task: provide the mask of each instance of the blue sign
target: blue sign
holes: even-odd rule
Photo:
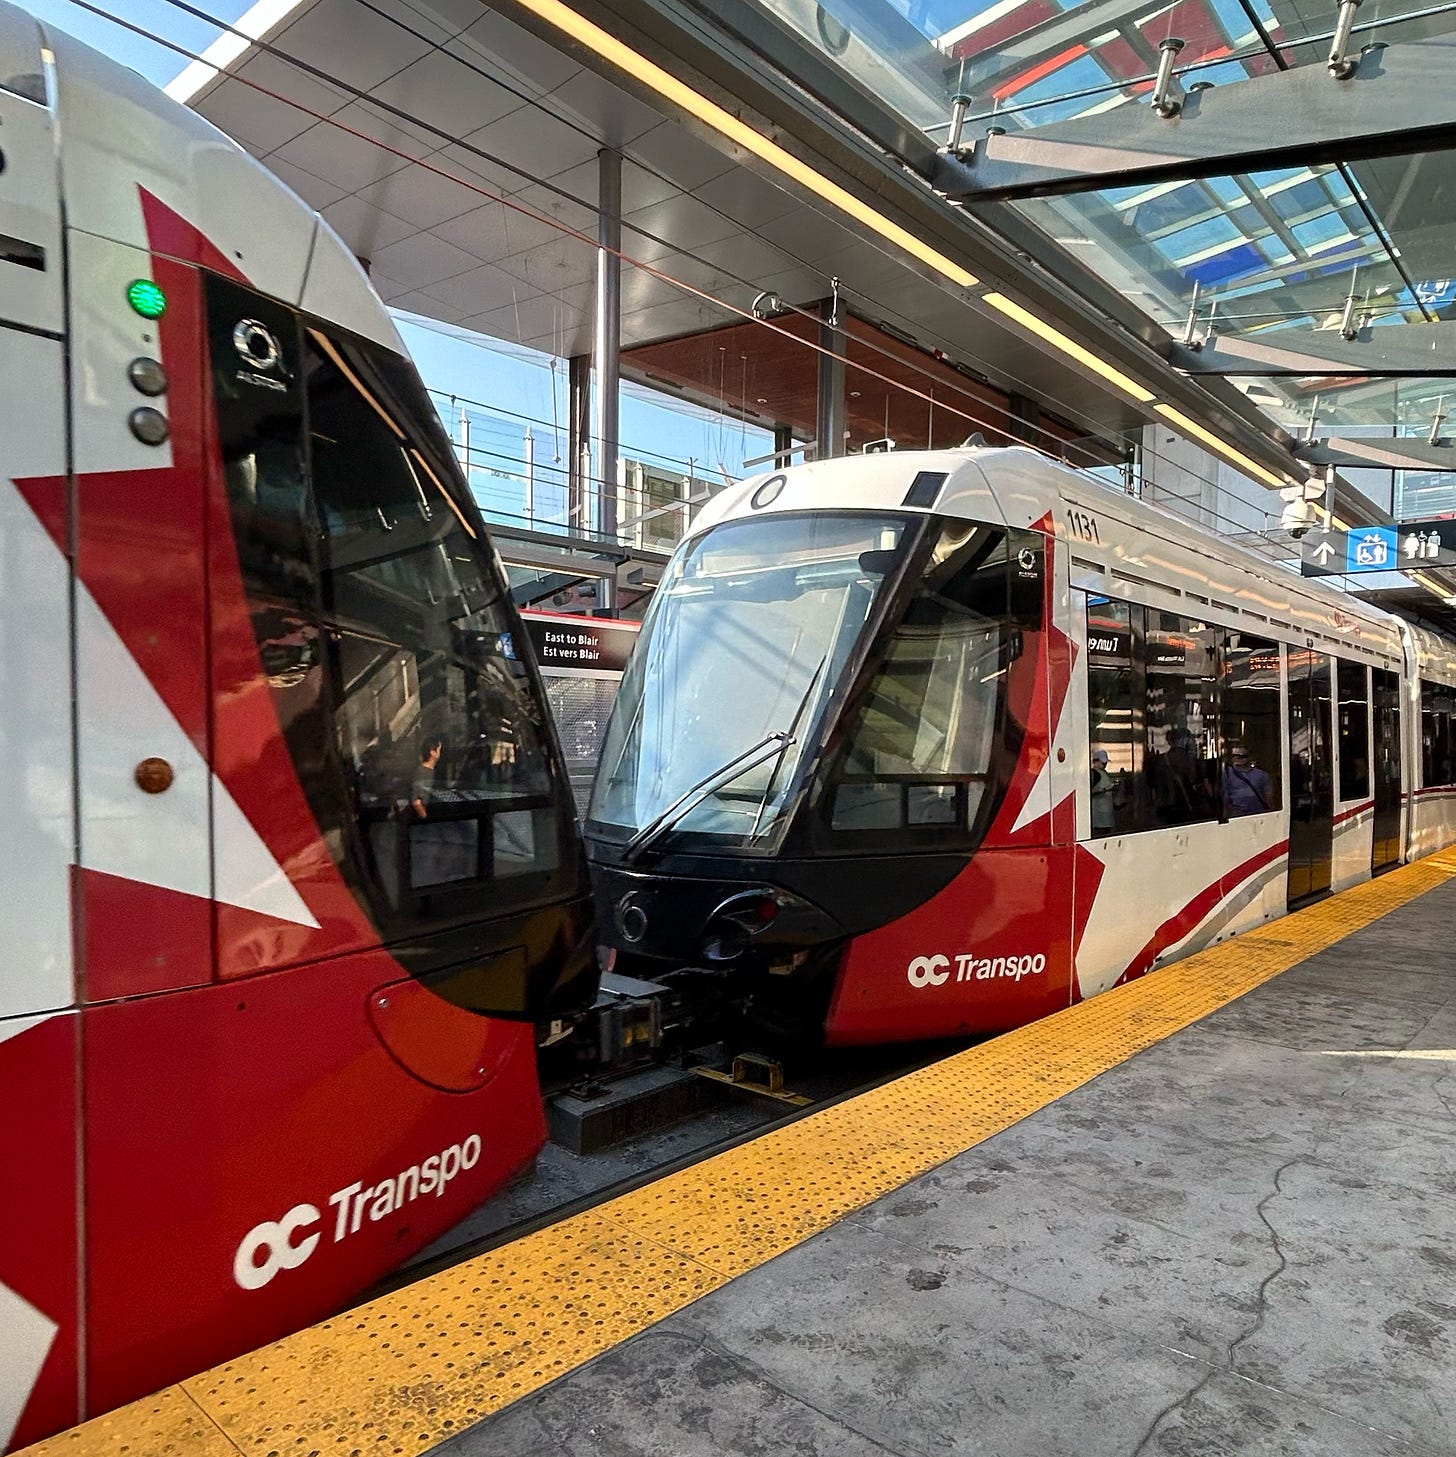
[[[1392,527],[1369,527],[1351,530],[1348,534],[1346,549],[1346,572],[1355,573],[1398,569],[1399,564],[1398,532]]]
[[[1412,286],[1416,299],[1427,308],[1437,310],[1451,306],[1456,300],[1456,278],[1419,281]]]

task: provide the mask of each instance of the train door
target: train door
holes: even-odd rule
[[[1331,889],[1340,890],[1366,879],[1370,875],[1372,818],[1371,779],[1371,729],[1369,668],[1362,663],[1336,659],[1335,666],[1335,772],[1336,788]]]
[[[1287,896],[1292,907],[1329,894],[1332,874],[1334,803],[1331,721],[1331,661],[1327,654],[1308,650],[1289,653],[1290,828]]]
[[[1372,771],[1373,813],[1372,875],[1391,868],[1400,861],[1401,773],[1401,751],[1399,706],[1400,678],[1397,672],[1377,668],[1372,670],[1373,740]]]

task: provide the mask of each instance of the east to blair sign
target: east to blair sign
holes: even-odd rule
[[[1345,532],[1312,532],[1302,540],[1301,571],[1307,577],[1418,570],[1424,567],[1456,566],[1456,518],[1355,528]]]

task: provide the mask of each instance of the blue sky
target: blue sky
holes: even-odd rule
[[[164,86],[184,68],[186,59],[169,50],[144,39],[65,0],[19,0],[23,8]],[[217,38],[220,30],[199,20],[163,0],[95,0],[107,11],[198,52]],[[252,0],[198,0],[197,7],[231,24],[247,10]]]

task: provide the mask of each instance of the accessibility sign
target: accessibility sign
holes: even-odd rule
[[[1456,518],[1355,528],[1345,532],[1313,532],[1302,541],[1301,572],[1306,577],[1362,574],[1456,565]]]

